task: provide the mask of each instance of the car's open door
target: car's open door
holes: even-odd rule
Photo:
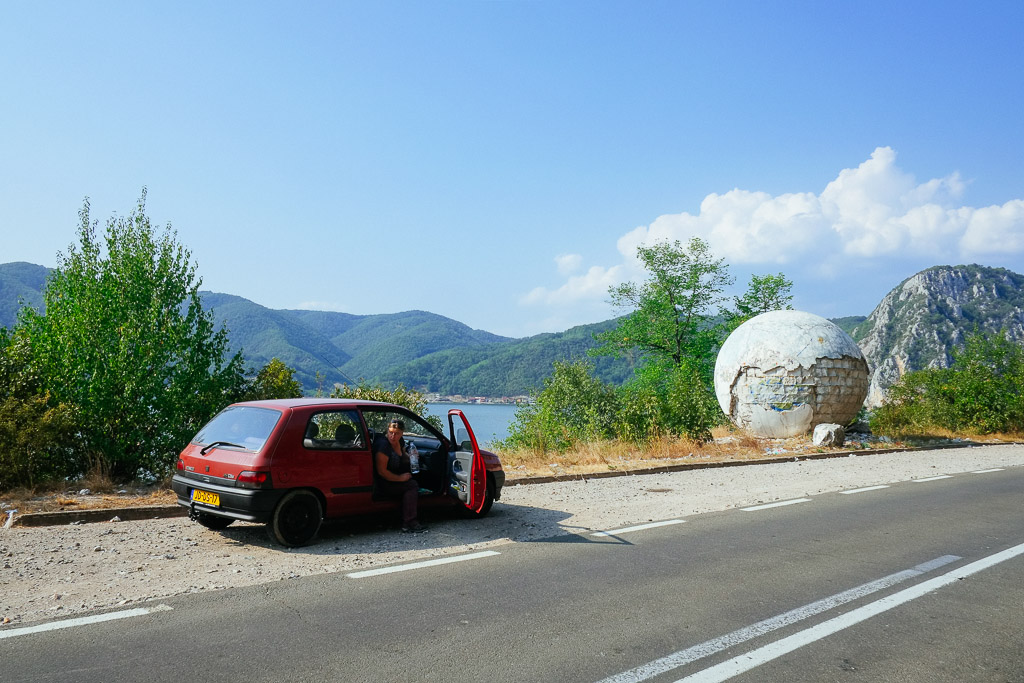
[[[483,509],[486,497],[486,468],[476,438],[462,411],[458,409],[451,409],[448,413],[449,428],[453,451],[451,491],[471,512],[478,513]]]

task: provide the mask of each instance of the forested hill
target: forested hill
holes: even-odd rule
[[[322,378],[322,388],[329,392],[334,384],[365,379],[447,394],[486,396],[521,395],[541,386],[555,361],[586,357],[587,350],[596,345],[592,335],[613,326],[615,321],[577,327],[561,333],[511,339],[471,328],[452,319],[422,311],[375,315],[299,310],[272,310],[238,296],[203,292],[203,302],[229,331],[233,349],[243,349],[249,368],[258,369],[275,356],[293,368],[306,393],[317,390],[317,372]],[[1005,328],[1016,341],[1024,342],[1024,277],[1009,270],[972,265],[934,267],[914,275],[890,292],[868,318],[853,316],[834,320],[862,346],[873,373],[871,395],[876,403],[884,390],[904,372],[949,363],[951,349],[975,328],[992,332]],[[15,322],[20,300],[40,308],[48,268],[26,263],[0,264],[0,326],[11,327]],[[617,384],[631,377],[632,367],[626,359],[593,358],[600,379]]]
[[[275,356],[293,368],[306,393],[317,390],[319,374],[322,389],[329,392],[335,383],[366,380],[399,383],[429,391],[491,396],[525,394],[542,383],[554,360],[584,357],[593,343],[592,332],[607,328],[611,323],[580,327],[558,334],[546,334],[517,340],[474,329],[446,317],[422,311],[374,315],[356,315],[338,312],[269,309],[242,297],[221,293],[201,292],[203,304],[229,332],[233,351],[242,349],[249,368],[258,369]],[[36,308],[42,308],[42,294],[49,268],[25,263],[0,264],[0,325],[10,328],[16,321],[19,299]],[[602,379],[619,382],[631,373],[628,362],[598,359],[597,363]]]
[[[437,352],[391,368],[379,377],[386,384],[402,382],[409,386],[421,387],[444,394],[491,396],[522,395],[542,386],[544,378],[550,375],[554,361],[587,358],[587,351],[596,346],[594,334],[615,326],[615,320],[575,327],[561,333],[548,333],[522,339],[481,346],[456,348]],[[595,366],[596,375],[604,381],[620,384],[633,375],[633,364],[627,360],[600,357],[591,359]]]
[[[22,262],[0,264],[0,326],[10,328],[15,324],[18,310],[23,303],[37,309],[42,308],[43,292],[50,269],[43,266]]]

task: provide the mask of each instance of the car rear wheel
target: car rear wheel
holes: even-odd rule
[[[221,517],[202,513],[198,513],[196,520],[197,522],[206,528],[212,530],[222,530],[228,527],[234,520],[230,518]]]
[[[322,524],[322,511],[319,499],[312,492],[305,490],[296,490],[288,493],[282,498],[274,512],[268,527],[272,539],[283,545],[291,547],[302,546],[313,540]]]

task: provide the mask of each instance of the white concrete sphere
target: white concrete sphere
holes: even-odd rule
[[[725,341],[717,357],[714,376],[716,396],[722,409],[736,425],[758,436],[784,438],[807,433],[819,424],[834,423],[845,426],[854,420],[865,400],[869,385],[867,364],[861,349],[840,327],[825,319],[806,312],[783,310],[761,314],[740,325]]]

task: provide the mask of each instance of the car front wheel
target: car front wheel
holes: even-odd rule
[[[322,524],[322,511],[319,499],[312,492],[305,490],[296,490],[288,493],[282,498],[275,510],[268,527],[272,539],[283,545],[291,547],[302,546],[313,540]]]
[[[490,511],[494,501],[494,483],[488,476],[488,484],[486,490],[485,497],[482,509],[478,513],[466,508],[463,509],[463,514],[470,519],[479,519],[487,516]]]

